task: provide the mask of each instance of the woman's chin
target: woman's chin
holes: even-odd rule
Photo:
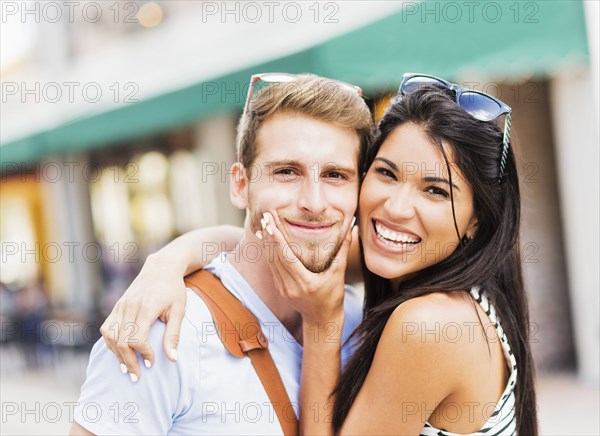
[[[386,261],[380,262],[377,261],[373,262],[369,262],[367,257],[365,257],[365,263],[369,271],[383,278],[392,280],[397,279],[403,275],[403,273],[400,268],[396,265],[392,265],[390,261]]]

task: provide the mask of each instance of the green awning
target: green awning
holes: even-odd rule
[[[573,64],[589,63],[583,4],[580,0],[563,1],[489,2],[454,2],[442,1],[408,2],[404,10],[348,33],[299,52],[210,80],[225,89],[245,88],[251,74],[264,71],[309,72],[350,82],[363,87],[365,94],[395,88],[402,74],[407,71],[430,73],[451,79],[466,74],[493,79],[517,78],[526,75],[545,76]],[[102,113],[73,120],[52,129],[4,144],[0,148],[2,162],[28,162],[37,160],[46,155],[112,146],[133,139],[188,125],[218,113],[240,111],[243,105],[242,98],[222,98],[222,94],[207,92],[207,81],[192,86]]]

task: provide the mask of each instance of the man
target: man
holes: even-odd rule
[[[357,205],[359,149],[371,139],[372,118],[358,90],[348,85],[314,76],[265,75],[260,78],[272,83],[253,97],[252,89],[258,78],[253,77],[247,105],[239,125],[237,142],[239,162],[232,167],[230,178],[230,198],[234,206],[248,210],[242,239],[233,252],[219,256],[205,268],[219,278],[225,287],[257,317],[269,342],[269,349],[291,401],[297,407],[302,355],[301,315],[278,292],[269,264],[274,253],[257,236],[264,212],[275,213],[281,222],[284,237],[302,264],[311,272],[324,272],[340,266],[333,263],[345,240]],[[176,355],[171,355],[172,362],[158,352],[152,369],[144,369],[142,378],[132,371],[128,378],[119,371],[115,357],[102,340],[94,345],[71,433],[76,434],[280,434],[282,430],[268,397],[249,359],[237,359],[226,351],[216,333],[210,312],[199,296],[189,291]],[[349,287],[346,292],[343,339],[347,338],[360,321],[362,302]],[[150,330],[147,348],[158,347],[165,332],[165,324],[156,321]],[[122,371],[132,367],[115,349],[120,358]],[[349,355],[347,348],[342,351],[342,361]],[[127,347],[126,337],[117,346]]]

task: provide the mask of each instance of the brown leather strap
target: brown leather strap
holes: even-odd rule
[[[239,300],[232,295],[214,275],[206,271],[202,270],[187,276],[184,280],[186,285],[200,296],[207,305],[213,317],[219,336],[225,347],[230,353],[239,358],[249,357],[278,417],[281,426],[285,435],[296,436],[298,432],[298,423],[295,413],[284,386],[280,375],[268,349],[268,340],[264,335],[255,316],[246,309]]]

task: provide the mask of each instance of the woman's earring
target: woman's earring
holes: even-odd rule
[[[465,245],[472,241],[474,237],[474,234],[470,236],[467,236],[466,234],[462,237],[461,241],[463,245]]]

